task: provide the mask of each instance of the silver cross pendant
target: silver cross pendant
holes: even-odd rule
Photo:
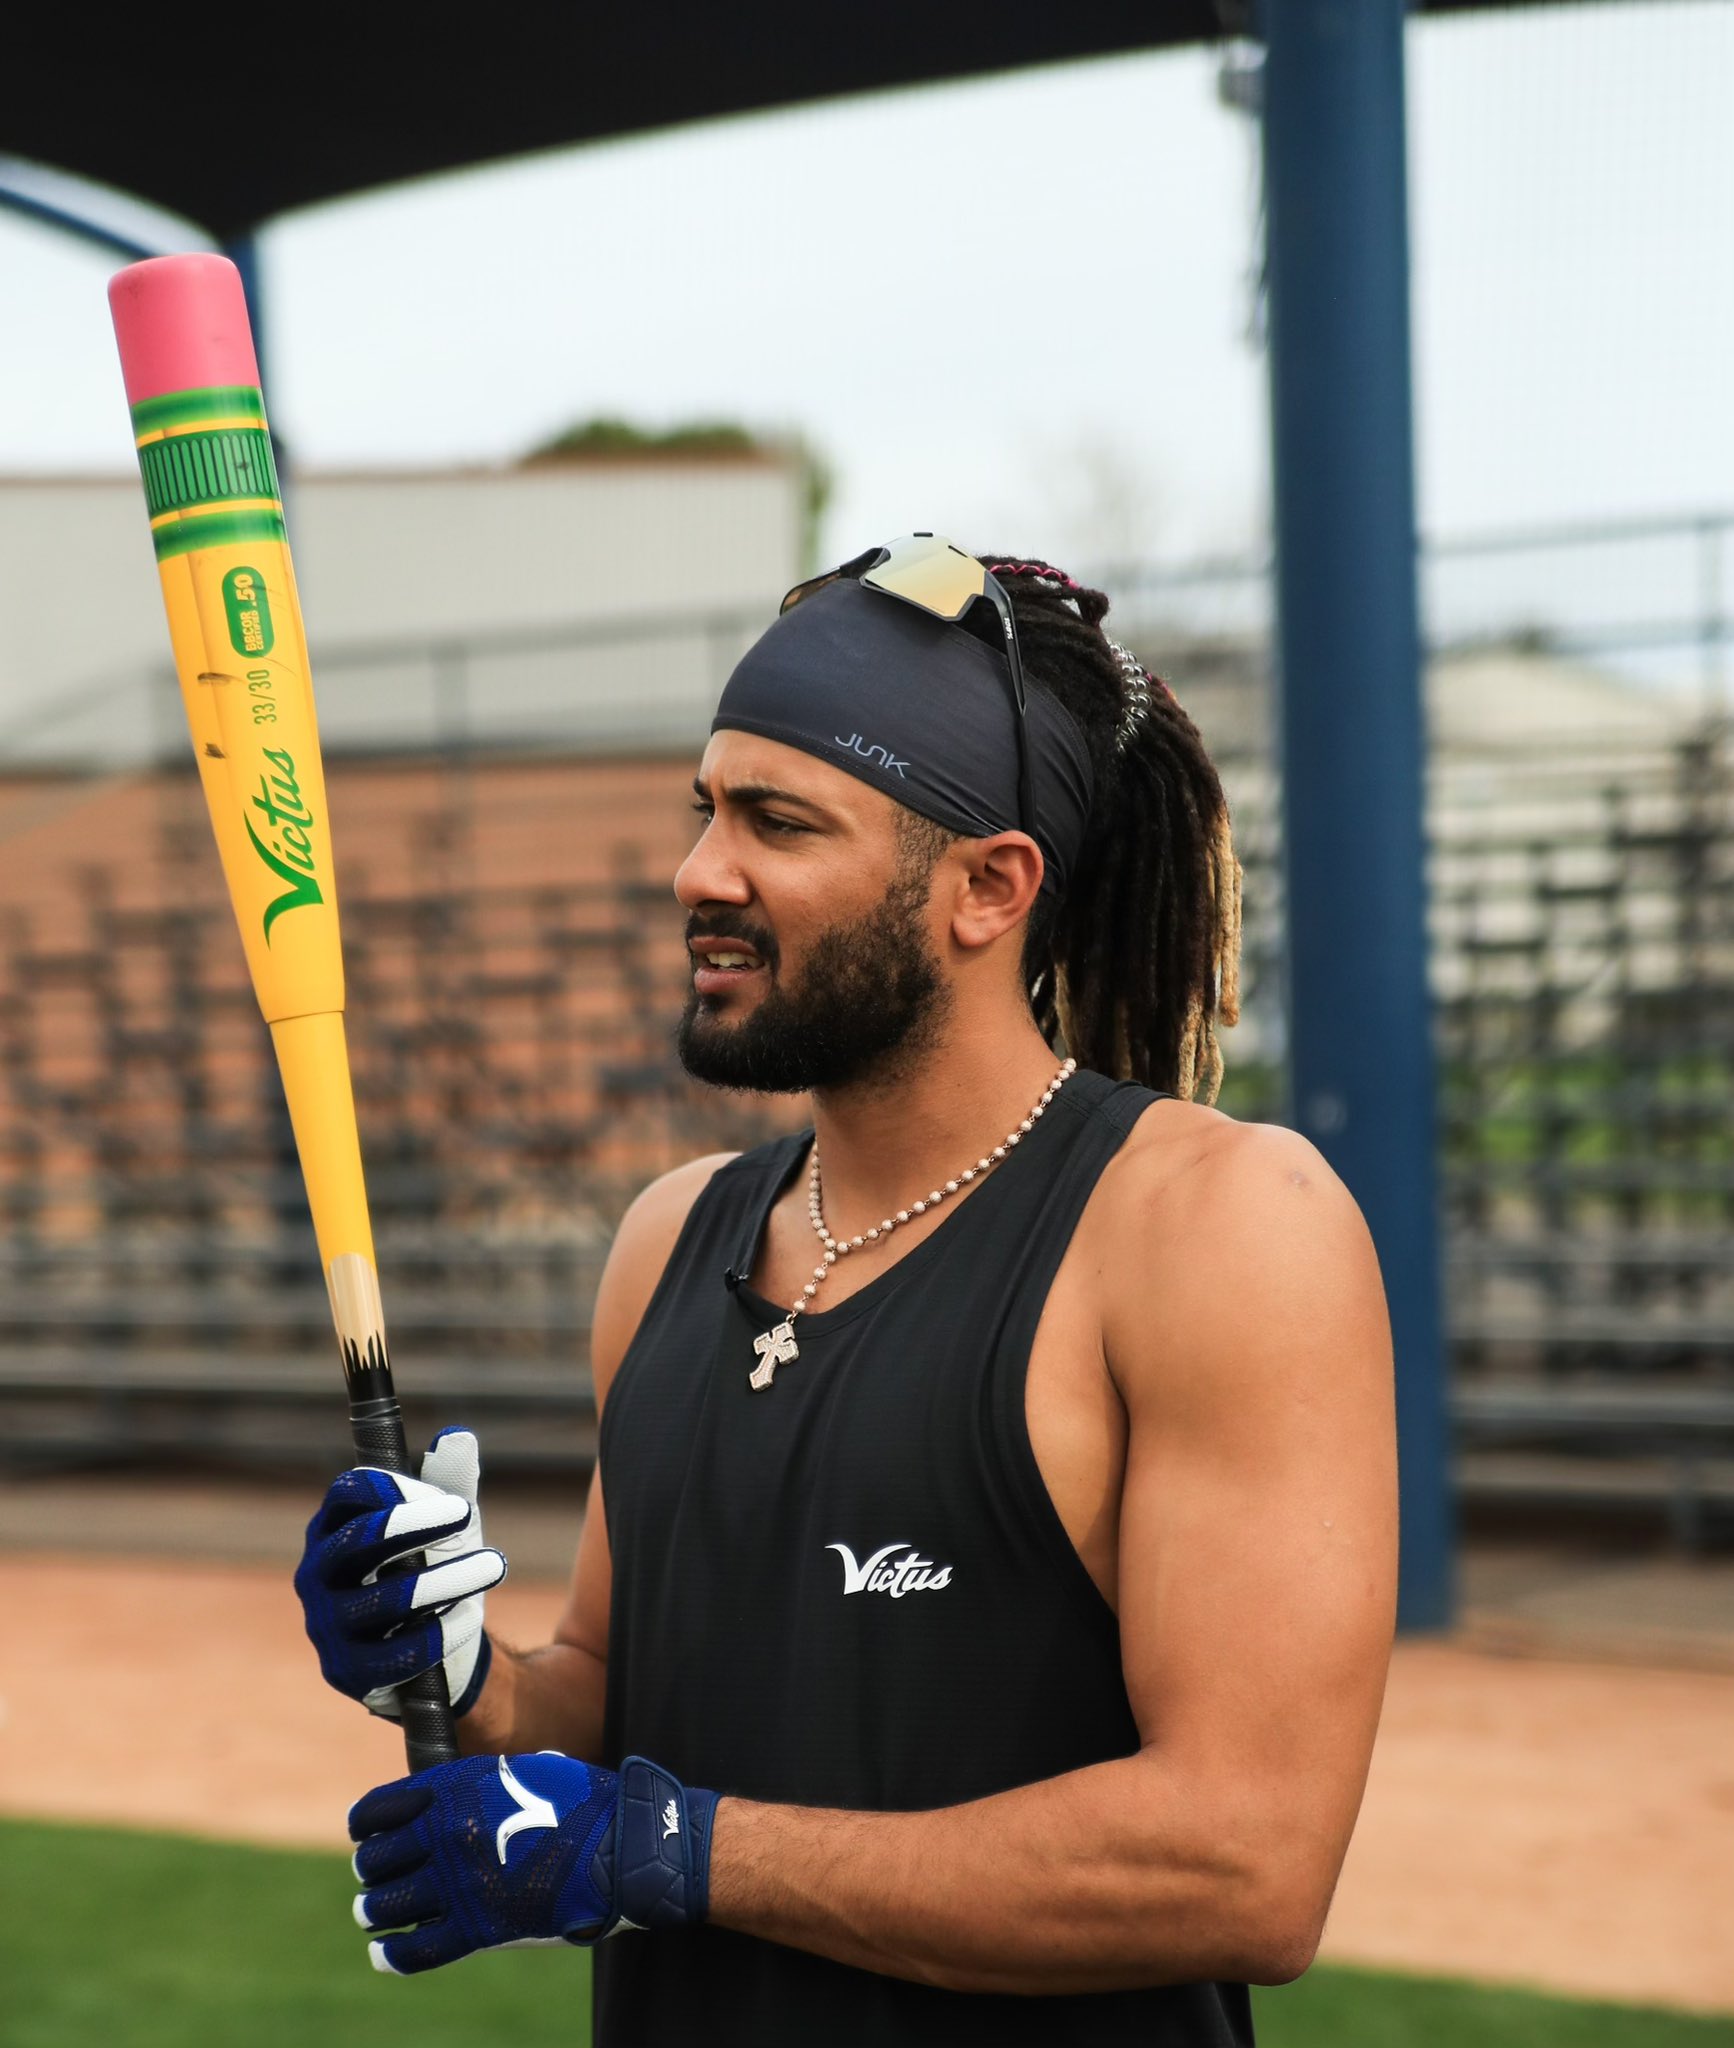
[[[778,1325],[754,1339],[753,1346],[761,1361],[749,1376],[749,1384],[755,1392],[772,1387],[776,1367],[798,1359],[799,1353],[794,1337],[792,1322],[786,1319]]]

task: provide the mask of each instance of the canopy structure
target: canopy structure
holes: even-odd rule
[[[282,17],[113,15],[95,33],[85,13],[39,9],[20,54],[0,75],[0,150],[168,209],[231,250],[254,289],[254,234],[277,215],[325,200],[492,160],[776,106],[1225,38],[1255,29],[1267,48],[1257,93],[1265,140],[1280,684],[1289,890],[1290,1086],[1294,1117],[1361,1200],[1381,1256],[1393,1319],[1402,1473],[1400,1627],[1441,1628],[1452,1620],[1453,1532],[1438,1259],[1421,831],[1422,751],[1412,477],[1402,0],[1096,0],[1084,7],[1006,0],[992,10],[893,0],[843,12],[780,0],[709,6],[504,8],[460,17],[385,0]],[[30,190],[0,164],[0,198],[134,255],[149,246]],[[968,190],[937,191],[930,231],[955,233],[961,261],[993,246]],[[1502,0],[1421,0],[1420,12],[1449,12]]]
[[[844,11],[783,0],[746,0],[732,7],[547,5],[457,12],[387,3],[298,9],[286,15],[163,15],[139,9],[106,12],[99,31],[79,9],[39,8],[0,78],[0,150],[137,195],[230,243],[280,213],[375,187],[524,153],[823,98],[1216,39],[1246,16],[1249,0],[1098,0],[1073,8],[1045,0],[1004,0],[992,8],[887,0]],[[968,193],[952,194],[966,235]],[[1434,12],[1475,0],[1427,0]]]

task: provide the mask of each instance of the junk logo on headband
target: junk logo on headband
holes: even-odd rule
[[[847,740],[837,735],[836,744],[859,755],[870,763],[876,756],[887,772],[895,771],[901,778],[907,779],[908,762],[900,759],[890,753],[888,749],[878,744],[869,745],[859,733],[849,735]]]
[[[711,730],[742,730],[797,748],[863,779],[905,806],[964,836],[983,837],[1019,828],[1018,742],[1000,654],[972,633],[876,593],[852,579],[839,579],[785,612],[742,658],[724,690]],[[1035,838],[1044,858],[1043,890],[1062,893],[1083,838],[1093,790],[1088,744],[1073,718],[1045,691],[1031,690],[1026,708],[1036,804]]]

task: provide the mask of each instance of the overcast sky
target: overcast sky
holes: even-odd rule
[[[1084,557],[1242,547],[1263,533],[1266,500],[1262,362],[1246,341],[1257,186],[1251,130],[1217,102],[1215,56],[1182,51],[718,123],[431,181],[290,217],[267,233],[271,409],[302,464],[325,467],[503,461],[576,418],[605,411],[656,424],[707,414],[806,432],[838,473],[827,553],[929,524],[974,544]],[[1600,4],[1428,21],[1411,27],[1411,160],[1422,525],[1450,533],[1550,518],[1734,506],[1734,7],[1729,0],[1600,0]],[[111,260],[0,213],[0,471],[121,470],[131,456],[102,291]]]

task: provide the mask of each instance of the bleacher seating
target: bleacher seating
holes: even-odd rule
[[[1653,758],[1436,771],[1431,813],[1442,1171],[1459,1488],[1467,1505],[1663,1515],[1683,1543],[1716,1541],[1734,1506],[1734,824],[1726,736]],[[389,1320],[414,1421],[456,1412],[487,1417],[494,1463],[579,1470],[594,1449],[584,1343],[596,1275],[621,1206],[654,1173],[700,1151],[753,1142],[801,1114],[687,1084],[670,1050],[685,969],[670,879],[690,836],[690,759],[475,758],[329,764],[349,976],[352,1051]],[[0,783],[0,1435],[12,1462],[182,1454],[327,1462],[344,1437],[331,1338],[280,1097],[192,779],[179,769],[127,780]],[[1227,1109],[1278,1116],[1280,900],[1270,777],[1229,769],[1248,881],[1247,1027],[1230,1039]]]

